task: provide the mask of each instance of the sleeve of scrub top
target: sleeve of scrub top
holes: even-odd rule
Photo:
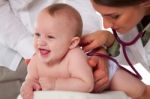
[[[25,27],[19,18],[16,16],[15,15],[12,10],[8,1],[1,0],[0,3],[0,14],[1,12],[0,17],[0,43],[1,43],[5,46],[19,53],[22,57],[27,58],[31,57],[32,56],[34,52],[33,43],[33,36]]]

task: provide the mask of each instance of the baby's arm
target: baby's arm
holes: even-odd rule
[[[68,56],[69,60],[68,69],[70,74],[70,78],[62,79],[57,79],[55,82],[55,90],[61,90],[74,91],[87,92],[91,92],[93,89],[94,85],[94,81],[93,77],[92,70],[88,64],[87,62],[87,58],[86,56],[80,48],[75,48],[70,51]]]
[[[24,99],[33,99],[33,91],[36,90],[40,90],[41,88],[39,83],[38,80],[37,70],[35,69],[37,69],[36,66],[36,61],[35,56],[33,56],[27,68],[27,75],[25,80],[21,87],[20,91],[21,95],[23,98]]]
[[[128,95],[133,98],[135,99],[136,97],[136,99],[143,95],[144,91],[146,87],[142,81],[140,81],[140,80],[136,78],[132,75],[125,71],[121,69],[118,69],[114,75],[110,84],[110,87],[112,90],[123,91]]]

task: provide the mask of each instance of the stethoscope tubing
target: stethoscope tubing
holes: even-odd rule
[[[126,42],[120,39],[118,35],[117,34],[116,30],[112,29],[114,37],[115,37],[119,44],[120,43],[121,44],[123,53],[126,60],[128,64],[136,74],[139,79],[142,79],[142,77],[134,67],[129,58],[126,51],[126,46],[130,46],[136,43],[138,39],[139,40],[144,34],[144,32],[140,33],[138,33],[136,37],[132,40],[130,42]]]
[[[125,68],[119,64],[117,60],[110,56],[100,53],[96,52],[96,50],[90,51],[92,52],[87,53],[87,55],[92,56],[94,55],[95,56],[103,57],[109,59],[117,64],[117,66],[118,66],[122,69],[136,77],[141,80],[142,78],[142,77],[134,67],[129,58],[126,51],[126,46],[130,46],[137,42],[137,40],[139,40],[144,34],[144,32],[140,33],[138,33],[138,34],[132,41],[128,42],[126,42],[120,39],[116,31],[117,30],[112,29],[113,34],[116,40],[117,40],[120,45],[121,43],[123,53],[126,60],[128,64],[132,69],[135,73],[133,73]]]

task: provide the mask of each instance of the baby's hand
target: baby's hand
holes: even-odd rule
[[[55,84],[55,80],[54,79],[46,78],[41,78],[40,77],[39,82],[41,86],[42,90],[54,90]]]
[[[33,99],[33,91],[35,91],[36,89],[36,91],[41,89],[41,87],[38,82],[34,81],[25,81],[22,86],[20,90],[20,93],[23,99]]]

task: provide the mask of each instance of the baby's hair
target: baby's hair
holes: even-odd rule
[[[66,17],[68,21],[69,19],[70,23],[71,24],[75,24],[75,28],[74,26],[75,30],[75,36],[77,36],[81,37],[82,33],[83,23],[82,24],[82,19],[79,13],[76,9],[69,5],[64,3],[55,3],[57,4],[53,4],[45,8],[47,10],[51,16],[53,16],[58,15],[56,16],[61,15],[62,15]]]
[[[132,6],[140,4],[145,2],[149,0],[92,0],[94,3],[106,6],[115,7],[121,7]]]

